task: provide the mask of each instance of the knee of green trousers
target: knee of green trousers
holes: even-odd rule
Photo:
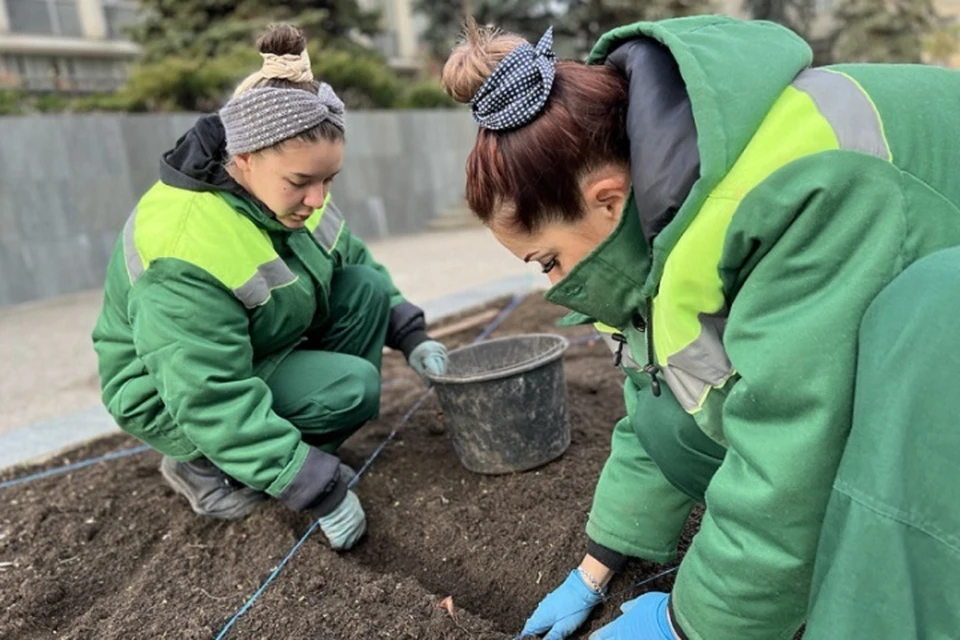
[[[306,350],[298,350],[287,356],[267,382],[273,396],[273,410],[298,428],[312,444],[324,442],[341,442],[379,413],[381,384],[380,373],[376,366],[363,358],[341,353]]]
[[[691,498],[702,503],[707,487],[723,460],[726,449],[707,436],[699,427],[693,417],[684,411],[667,386],[663,385],[661,396],[654,399],[647,388],[638,391],[646,401],[639,402],[632,418],[634,429],[643,448],[672,485]]]
[[[336,270],[332,279],[328,300],[328,310],[325,317],[317,319],[316,323],[308,330],[304,347],[308,349],[346,353],[364,358],[379,368],[381,364],[383,347],[386,342],[391,309],[390,287],[386,278],[371,267],[363,265],[351,265]]]
[[[372,267],[365,265],[347,265],[336,270],[333,276],[330,294],[331,307],[343,305],[354,310],[365,309],[371,306],[377,306],[389,308],[390,298],[390,286],[384,275]]]
[[[381,375],[379,370],[363,359],[355,358],[354,363],[349,375],[340,386],[341,390],[337,395],[340,413],[351,418],[348,422],[354,422],[357,428],[368,421],[377,417],[379,413],[381,394]]]

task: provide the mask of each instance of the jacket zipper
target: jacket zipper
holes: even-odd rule
[[[647,350],[647,363],[644,367],[644,371],[651,377],[651,391],[655,397],[661,396],[661,387],[658,375],[661,369],[656,362],[653,340],[652,298],[647,298],[646,303],[646,307],[647,319],[645,327]],[[638,314],[635,314],[635,319],[641,319]]]
[[[636,330],[645,334],[647,353],[647,363],[642,370],[651,377],[651,393],[656,397],[661,396],[661,386],[658,376],[661,370],[656,362],[652,334],[652,299],[648,298],[646,304],[647,321],[638,313],[634,313],[631,321]],[[613,361],[614,366],[620,366],[623,356],[623,350],[627,340],[626,336],[621,333],[615,333],[611,336],[618,344]]]
[[[619,367],[622,361],[624,345],[627,343],[627,337],[620,333],[615,333],[610,337],[618,343],[617,349],[614,354],[613,363],[615,367]]]

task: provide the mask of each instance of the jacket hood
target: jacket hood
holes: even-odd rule
[[[652,262],[644,288],[648,297],[655,291],[666,258],[711,191],[732,167],[776,100],[799,72],[812,64],[812,50],[799,36],[784,27],[766,21],[745,21],[719,16],[698,16],[656,22],[638,23],[613,30],[602,37],[587,60],[591,64],[608,63],[623,69],[630,79],[630,105],[627,124],[631,141],[631,169],[637,205],[645,235],[653,240]],[[691,116],[695,128],[688,130]]]
[[[161,181],[170,186],[190,191],[227,193],[232,205],[260,226],[270,231],[289,233],[288,229],[278,222],[274,213],[258,199],[248,192],[228,174],[225,168],[227,159],[225,130],[218,114],[202,116],[194,126],[180,138],[172,149],[162,155],[160,173]]]
[[[227,159],[225,131],[218,114],[211,114],[200,118],[195,125],[178,140],[173,148],[163,154],[161,161],[160,178],[166,185],[193,191],[207,191],[226,190],[235,192],[240,187],[225,170],[225,164]]]

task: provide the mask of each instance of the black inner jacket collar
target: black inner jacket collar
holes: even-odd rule
[[[200,118],[195,125],[176,142],[174,148],[164,153],[161,161],[160,176],[164,183],[174,187],[195,191],[207,191],[226,190],[242,195],[247,194],[226,171],[225,166],[227,158],[225,130],[218,115],[212,114]]]
[[[632,186],[644,236],[649,244],[671,222],[687,197],[700,172],[700,159],[697,147],[697,135],[689,97],[676,62],[665,46],[649,38],[639,38],[620,45],[605,62],[623,72],[629,80],[629,100],[626,123],[630,145]]]
[[[252,217],[269,231],[290,231],[276,220],[276,215],[262,202],[251,194],[230,176],[225,167],[227,159],[225,130],[219,116],[212,114],[201,117],[194,126],[180,138],[172,149],[162,155],[160,170],[160,180],[167,185],[187,190],[204,192],[223,191],[233,194],[254,205],[256,212]]]

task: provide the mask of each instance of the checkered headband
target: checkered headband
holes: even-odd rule
[[[492,130],[504,130],[518,128],[534,120],[543,109],[549,96],[555,76],[556,57],[552,50],[553,32],[550,26],[535,47],[525,42],[506,55],[479,88],[470,103],[474,120],[481,127]]]

